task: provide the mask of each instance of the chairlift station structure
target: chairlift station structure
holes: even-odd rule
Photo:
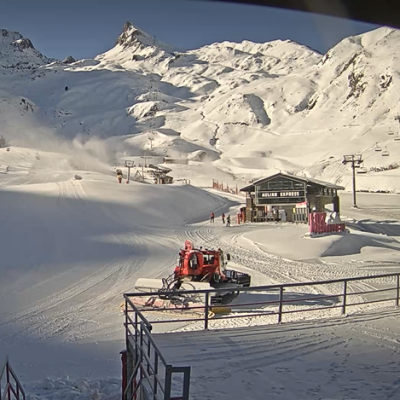
[[[312,211],[323,212],[326,204],[333,204],[334,211],[340,213],[340,208],[338,191],[346,188],[334,184],[313,179],[280,173],[268,177],[260,179],[239,190],[246,193],[246,220],[252,222],[261,222],[271,220],[276,220],[296,222],[308,222],[308,214]]]

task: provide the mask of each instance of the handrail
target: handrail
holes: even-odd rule
[[[143,324],[141,328],[146,334],[147,337],[149,341],[152,345],[155,350],[157,351],[159,359],[165,367],[167,364],[167,363],[165,359],[162,355],[160,350],[158,348],[153,339],[149,330],[147,330],[146,326]],[[127,326],[127,331],[132,335],[130,336],[135,336]]]
[[[1,380],[3,377],[4,373],[6,369],[7,363],[8,365],[8,361],[9,359],[7,355],[5,358],[5,361],[1,370],[0,377],[0,382],[1,384]]]
[[[142,321],[140,322],[143,324],[141,328],[145,333],[152,345],[155,350],[158,354],[159,359],[163,364],[166,367],[167,363],[162,354],[151,335],[152,327],[152,325],[143,314],[130,300],[131,299],[126,299],[129,304],[133,309],[135,312],[135,316],[139,316]],[[126,312],[126,318],[132,325],[136,329],[135,325],[137,325],[137,322],[134,322],[130,317],[128,311],[127,313],[127,308],[125,308]],[[126,329],[128,329],[129,331],[129,329],[126,325]]]
[[[329,280],[293,283],[246,287],[239,287],[234,289],[235,292],[250,292],[270,291],[278,289],[278,299],[274,300],[261,301],[246,303],[235,303],[235,305],[222,305],[217,307],[222,308],[237,308],[238,313],[231,315],[220,315],[217,320],[242,318],[269,315],[278,315],[278,323],[281,323],[283,315],[294,313],[309,312],[327,309],[334,309],[341,308],[343,314],[345,314],[348,307],[381,302],[395,301],[395,304],[398,308],[400,301],[400,273],[387,273],[389,274],[370,275],[357,277],[343,278]],[[150,321],[142,314],[146,311],[155,311],[155,309],[150,307],[137,308],[129,299],[136,297],[147,297],[157,296],[157,293],[130,293],[124,294],[126,301],[133,305],[133,310],[135,313],[135,318],[143,318],[150,327],[154,324],[159,324],[175,322],[190,322],[203,321],[204,325],[203,329],[208,331],[210,318],[209,311],[213,308],[210,301],[212,295],[232,291],[232,289],[213,289],[191,290],[184,291],[185,294],[205,294],[205,299],[204,306],[188,306],[185,311],[193,310],[198,316],[191,317],[183,313],[183,318],[169,319]],[[309,296],[300,299],[291,298],[291,294],[284,296],[285,290],[288,288],[312,286],[331,285],[329,284],[343,284],[342,292],[337,294],[318,295],[313,297]],[[367,290],[363,291],[348,292],[348,283],[369,280],[385,279],[383,278],[395,278],[394,286],[388,288]],[[336,302],[329,305],[319,305],[319,307],[311,307],[299,309],[284,310],[284,305],[307,301],[324,300],[334,298],[341,299],[341,303]],[[395,297],[370,300],[366,299],[362,302],[348,303],[348,298],[352,296],[375,293],[391,292],[389,291],[396,291]],[[251,306],[253,305],[260,306],[277,305],[277,310],[267,310],[258,309],[250,310],[246,313],[240,313],[240,307]],[[176,294],[176,292],[170,291],[162,294]],[[162,307],[158,311],[163,312]],[[128,315],[129,310],[125,311]]]
[[[3,397],[5,400],[5,396],[3,396],[2,387],[2,382],[5,371],[6,373],[6,369],[8,362],[8,356],[6,356],[5,361],[0,373],[0,400],[3,400]],[[8,389],[8,383],[7,381],[5,387],[7,391]]]
[[[123,399],[129,400],[141,398],[140,395],[146,396],[143,392],[150,391],[152,400],[174,400],[171,396],[172,388],[172,379],[177,374],[183,374],[182,393],[179,399],[184,400],[189,400],[190,372],[191,367],[176,367],[168,364],[154,340],[152,336],[152,325],[139,309],[129,298],[124,295],[125,301],[125,317],[126,347],[126,356],[125,360],[126,364],[124,375]],[[134,318],[131,317],[130,313],[134,312]]]
[[[188,306],[188,310],[200,311],[199,318],[191,318],[165,319],[151,322],[144,314],[149,308],[136,306],[131,298],[142,297],[157,296],[157,293],[125,293],[125,322],[127,350],[131,358],[131,369],[124,375],[128,383],[123,392],[123,399],[130,400],[138,398],[139,391],[146,383],[151,392],[151,399],[156,400],[185,400],[189,400],[190,367],[174,367],[167,363],[155,342],[152,335],[153,324],[172,322],[187,322],[204,321],[203,329],[208,331],[210,318],[209,311],[213,308],[210,301],[212,295],[229,292],[233,289],[218,289],[191,290],[185,291],[186,294],[205,294],[205,301],[204,306]],[[240,314],[220,316],[217,320],[237,318],[245,318],[251,316],[278,315],[278,324],[282,322],[283,315],[327,309],[341,309],[342,314],[345,314],[348,307],[394,300],[398,308],[400,301],[400,273],[389,273],[385,274],[317,281],[269,285],[250,287],[239,287],[234,289],[235,292],[249,292],[272,291],[278,289],[277,300],[260,301],[241,304],[236,302],[235,307],[258,305],[276,305],[278,309],[273,311],[260,309]],[[343,284],[343,292],[336,294],[318,295],[313,297],[309,295],[300,299],[284,296],[286,288],[328,285],[331,284]],[[370,289],[363,291],[358,290],[348,293],[348,283],[369,280],[383,279],[385,278],[395,278],[394,286],[381,289]],[[327,299],[339,298],[342,302],[338,301],[326,306],[319,304],[315,307],[296,309],[283,309],[286,304]],[[366,300],[361,302],[356,298],[354,303],[348,303],[348,297],[373,293],[384,293],[396,290],[395,297]],[[173,374],[183,373],[182,395],[178,397],[171,397],[172,382]],[[159,363],[165,371],[164,377],[160,376]],[[171,291],[163,293],[167,295],[175,292]],[[225,307],[231,308],[229,304]]]
[[[26,395],[19,380],[9,362],[8,356],[6,356],[6,359],[0,374],[0,400],[13,400],[11,399],[20,400],[25,400]],[[6,383],[3,391],[2,392],[1,383],[5,373],[6,379]],[[11,381],[11,377],[14,381],[14,386]],[[12,393],[13,397],[10,397]]]
[[[317,285],[328,284],[341,283],[345,281],[350,282],[355,281],[375,279],[398,276],[400,275],[400,273],[388,273],[390,274],[373,275],[369,275],[361,277],[341,278],[331,280],[319,281],[315,281],[292,283],[279,284],[258,286],[246,287],[241,287],[235,288],[235,292],[248,291],[261,291],[265,290],[278,289],[282,287],[292,287],[313,286]],[[225,293],[230,291],[233,289],[214,288],[212,289],[190,290],[185,290],[184,293],[188,294],[219,293]],[[157,295],[157,293],[137,293],[125,293],[124,297],[129,299],[129,297],[145,297],[151,295]],[[171,291],[164,291],[165,294],[174,293]],[[147,319],[143,316],[147,320]]]
[[[136,305],[132,303],[128,296],[130,295],[128,294],[124,294],[124,297],[125,299],[129,304],[137,313],[137,314],[140,318],[147,326],[151,326],[151,325],[147,319],[140,311],[136,306]],[[126,307],[125,308],[126,310]]]

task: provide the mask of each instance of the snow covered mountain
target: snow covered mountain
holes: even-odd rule
[[[13,72],[17,71],[20,69],[32,69],[39,65],[47,64],[51,61],[35,49],[30,39],[22,37],[21,33],[4,30],[6,29],[1,29],[0,33],[0,44],[1,68]]]
[[[336,182],[348,187],[351,181],[350,169],[340,163],[344,154],[362,153],[367,174],[359,175],[359,188],[367,190],[396,190],[400,159],[399,123],[395,118],[400,115],[399,96],[399,80],[400,64],[397,54],[399,47],[400,31],[389,28],[380,28],[362,35],[347,38],[323,55],[291,40],[255,43],[247,41],[215,43],[196,50],[180,51],[155,39],[128,22],[124,27],[113,48],[91,60],[50,60],[35,50],[31,42],[18,33],[2,30],[0,41],[0,118],[2,132],[9,142],[43,146],[42,138],[51,135],[69,140],[78,137],[83,141],[93,137],[102,139],[109,154],[140,155],[145,151],[155,154],[166,154],[192,157],[193,152],[206,152],[213,165],[236,178],[247,180],[280,170]],[[390,154],[383,158],[380,148]]]

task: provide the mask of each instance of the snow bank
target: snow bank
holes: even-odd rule
[[[400,249],[400,244],[396,239],[380,234],[369,233],[351,229],[349,233],[342,233],[326,235],[317,235],[313,237],[307,237],[308,226],[304,225],[294,226],[289,224],[284,226],[278,225],[270,226],[266,226],[261,229],[250,232],[243,235],[243,239],[249,241],[257,246],[262,250],[282,257],[294,260],[308,260],[327,257],[332,263],[338,258],[342,260],[347,256],[354,260],[362,261],[381,260],[396,260]],[[283,243],[290,243],[290,246],[284,246]]]
[[[120,400],[121,396],[121,379],[117,378],[110,378],[99,380],[72,380],[68,377],[64,378],[52,379],[48,378],[38,382],[34,382],[24,385],[23,386],[27,396],[27,400],[101,400]]]
[[[108,183],[90,182],[85,181],[82,184],[88,199],[100,199],[107,204],[114,216],[120,220],[133,226],[142,226],[165,227],[180,226],[186,223],[193,223],[207,220],[212,211],[218,212],[230,205],[229,201],[215,194],[209,193],[191,185],[183,185],[179,183],[175,185],[149,185],[133,182],[128,185],[118,185],[116,181]]]

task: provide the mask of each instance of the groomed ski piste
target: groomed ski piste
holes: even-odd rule
[[[224,226],[218,216],[222,213],[234,215],[243,202],[243,197],[182,184],[154,185],[134,182],[118,184],[111,166],[104,165],[91,171],[73,169],[71,158],[62,153],[38,152],[31,149],[11,147],[10,152],[0,148],[0,161],[15,168],[0,177],[1,215],[0,346],[0,358],[8,354],[31,399],[120,399],[121,369],[119,352],[124,348],[123,316],[119,307],[123,293],[132,291],[137,277],[163,277],[171,272],[184,239],[190,239],[197,244],[219,246],[232,254],[234,268],[252,273],[253,285],[309,281],[376,274],[398,271],[399,233],[398,195],[359,194],[359,210],[351,209],[351,193],[342,194],[343,215],[347,216],[350,233],[316,238],[306,238],[307,226],[287,224],[251,224]],[[196,324],[185,325],[182,332],[154,335],[169,362],[192,366],[191,397],[195,399],[234,398],[258,399],[267,394],[271,399],[320,398],[390,398],[399,387],[397,311],[390,304],[356,308],[345,318],[320,312],[313,316],[322,322],[303,315],[285,320],[295,322],[278,326],[271,320],[236,319],[213,323],[214,332],[196,332]],[[217,214],[215,224],[208,223],[210,209]],[[82,180],[73,180],[78,173]],[[304,288],[305,293],[317,293]]]

